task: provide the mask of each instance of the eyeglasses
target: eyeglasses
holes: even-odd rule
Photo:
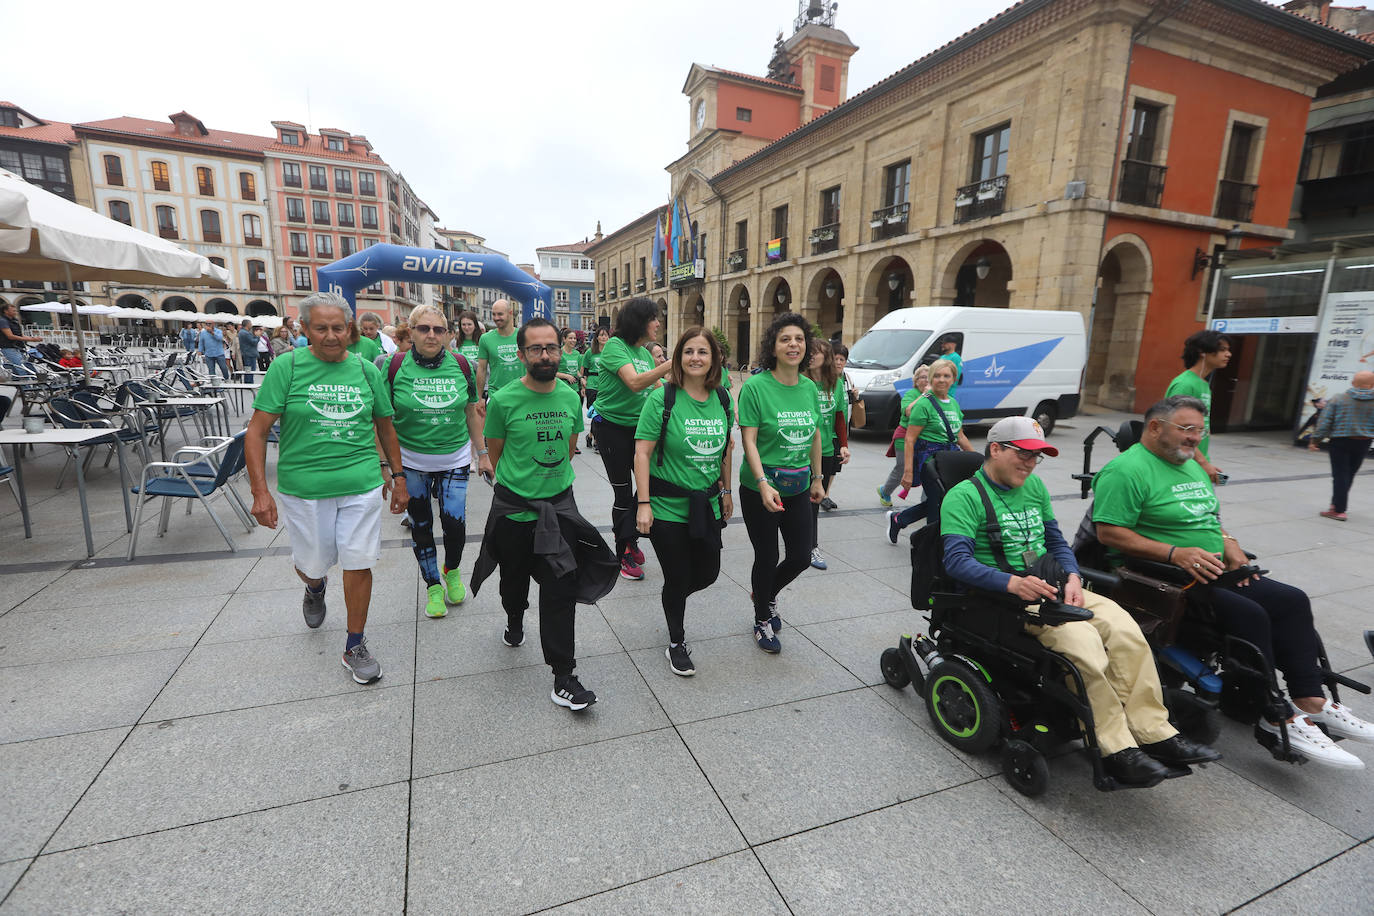
[[[1201,434],[1204,432],[1204,426],[1190,425],[1185,426],[1177,424],[1171,421],[1165,420],[1165,422],[1186,434],[1190,434],[1194,433]]]
[[[1010,449],[1017,453],[1017,457],[1023,461],[1031,457],[1037,465],[1044,460],[1044,452],[1038,452],[1034,449],[1025,449],[1018,445],[1011,445],[1011,442],[1002,442],[1002,448],[1006,449]]]
[[[433,325],[413,325],[411,329],[414,332],[422,335],[431,334],[443,334],[448,332],[447,326]]]
[[[530,356],[551,355],[555,355],[559,353],[562,345],[554,344],[549,345],[531,345],[524,347],[525,353]]]

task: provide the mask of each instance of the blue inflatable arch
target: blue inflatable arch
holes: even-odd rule
[[[388,280],[498,289],[520,304],[518,319],[520,323],[535,317],[553,320],[551,288],[518,268],[502,256],[382,244],[376,244],[318,269],[318,289],[342,294],[356,313],[356,292],[382,280]]]

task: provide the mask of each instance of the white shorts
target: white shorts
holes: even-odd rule
[[[382,500],[382,487],[377,488],[362,494],[320,499],[306,499],[279,493],[277,502],[290,539],[294,565],[308,578],[321,580],[335,563],[345,570],[372,569],[380,559]]]

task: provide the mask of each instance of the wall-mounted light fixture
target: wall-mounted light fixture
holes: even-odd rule
[[[984,280],[989,276],[991,269],[991,264],[988,258],[984,255],[979,258],[975,263],[975,269],[976,275],[979,280]]]

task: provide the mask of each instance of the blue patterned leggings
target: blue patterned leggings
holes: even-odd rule
[[[465,518],[466,498],[470,468],[466,466],[456,469],[432,472],[404,469],[409,499],[407,508],[412,522],[411,532],[414,552],[427,587],[441,583],[434,532],[434,521],[431,499],[438,500],[440,525],[443,533],[446,569],[456,569],[461,561],[466,534]]]

